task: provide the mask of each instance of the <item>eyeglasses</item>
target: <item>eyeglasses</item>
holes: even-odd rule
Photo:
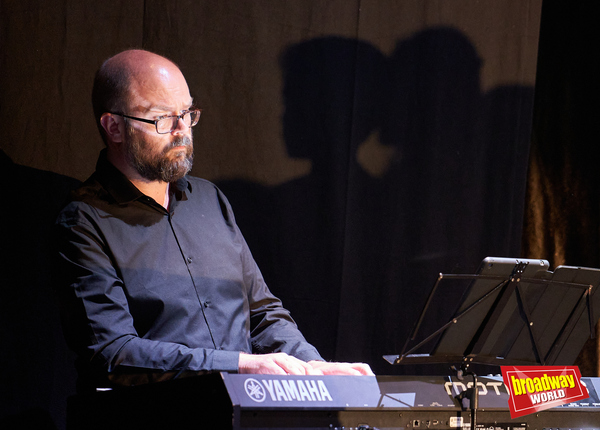
[[[192,110],[188,110],[179,115],[164,116],[154,120],[145,119],[131,116],[120,113],[109,112],[109,113],[138,121],[155,125],[157,133],[162,134],[170,133],[176,129],[180,118],[186,126],[191,128],[197,124],[200,118],[202,110],[200,109],[194,109]]]

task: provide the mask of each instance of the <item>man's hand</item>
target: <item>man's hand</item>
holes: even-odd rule
[[[333,362],[311,361],[308,363],[315,369],[321,372],[325,375],[356,375],[375,376],[368,364],[362,363],[339,363]]]
[[[240,353],[239,358],[239,373],[287,375],[322,375],[323,373],[309,364],[285,353],[257,354],[252,354]]]

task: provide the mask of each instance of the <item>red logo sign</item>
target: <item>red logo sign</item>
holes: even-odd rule
[[[578,367],[574,366],[501,366],[502,373],[504,382],[509,392],[509,406],[511,417],[515,418],[568,403],[588,398],[589,394],[586,387],[581,384],[581,376]]]

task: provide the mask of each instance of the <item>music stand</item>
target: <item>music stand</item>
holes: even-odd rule
[[[588,337],[594,337],[595,316],[600,310],[600,296],[597,292],[600,281],[600,269],[560,266],[552,273],[546,260],[487,257],[481,264],[476,274],[468,275],[440,274],[413,329],[400,354],[383,356],[391,364],[461,363],[461,369],[456,372],[461,380],[463,374],[472,374],[474,379],[473,387],[477,387],[475,375],[467,370],[471,363],[502,365],[569,365],[573,363]],[[414,341],[443,280],[470,280],[457,309],[443,325],[417,344],[409,348]],[[477,388],[471,394],[471,408],[475,419],[477,404]],[[428,352],[418,353],[425,346],[433,346]]]

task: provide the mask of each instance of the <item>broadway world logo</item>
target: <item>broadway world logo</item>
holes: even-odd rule
[[[509,392],[509,407],[512,419],[518,417],[572,402],[588,398],[589,396],[587,389],[581,382],[581,376],[578,367],[574,366],[502,366],[501,368],[504,382]]]

